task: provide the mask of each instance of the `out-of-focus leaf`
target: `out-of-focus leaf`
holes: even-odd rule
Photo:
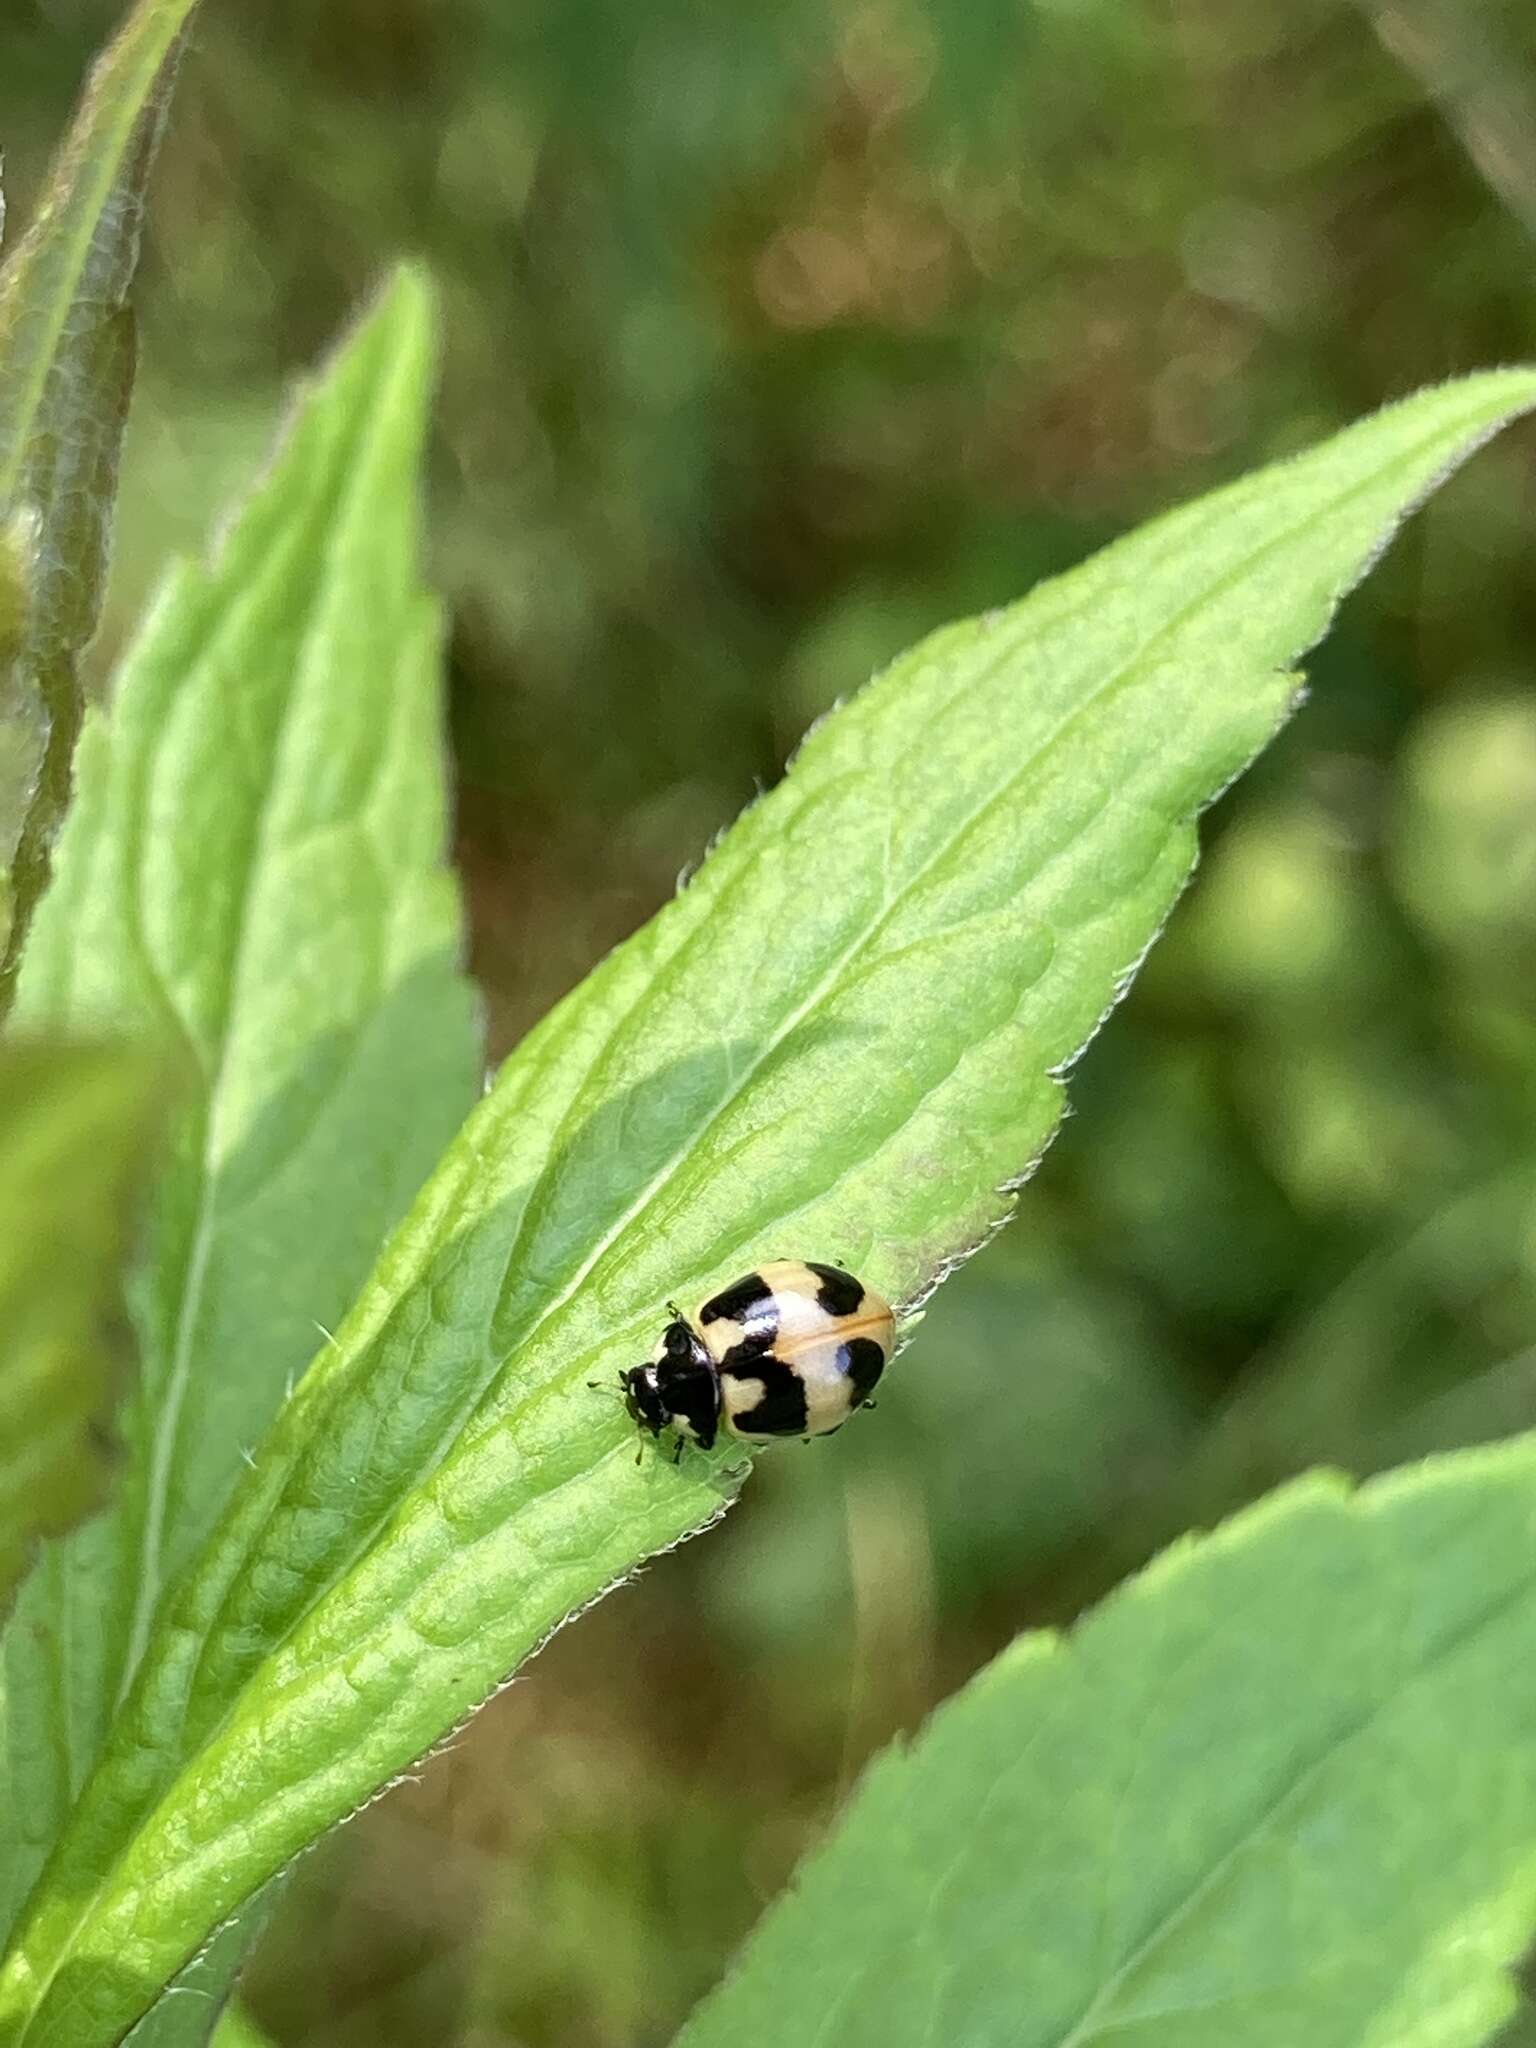
[[[814,733],[785,782],[737,824],[674,904],[606,962],[521,1045],[421,1196],[343,1326],[279,1416],[201,1557],[164,1605],[132,1690],[0,1974],[0,2022],[31,2048],[80,2048],[126,2028],[210,1933],[302,1848],[448,1731],[557,1625],[643,1559],[718,1513],[739,1445],[682,1466],[635,1457],[627,1418],[585,1385],[644,1354],[673,1295],[692,1299],[774,1251],[842,1257],[895,1300],[917,1296],[1009,1212],[1003,1186],[1037,1158],[1061,1116],[1064,1071],[1127,984],[1191,869],[1197,813],[1264,744],[1295,698],[1294,663],[1406,512],[1501,423],[1536,401],[1536,373],[1516,370],[1426,391],[1319,447],[1163,518],[1007,610],[933,635]]]
[[[17,1817],[0,1850],[0,1925],[24,1896],[89,1771],[146,1640],[160,1595],[209,1531],[250,1448],[352,1295],[477,1094],[482,1068],[473,1000],[455,965],[461,941],[456,890],[446,868],[439,611],[419,582],[417,473],[433,356],[428,293],[407,274],[309,395],[276,462],[225,538],[213,567],[179,567],[122,667],[109,716],[88,724],[80,752],[80,790],[24,969],[17,1017],[39,1031],[151,1023],[184,1045],[194,1079],[158,1193],[132,1299],[143,1359],[140,1389],[123,1417],[129,1456],[111,1512],[43,1556],[2,1645],[10,1724],[0,1751],[0,1809]],[[211,2024],[218,2008],[200,1987],[167,2003],[180,2040]]]
[[[1528,1438],[1497,1452],[1463,1453],[1350,1492],[1327,1476],[1300,1481],[1206,1539],[1181,1545],[1109,1599],[1066,1639],[1026,1635],[939,1713],[910,1751],[893,1750],[872,1767],[844,1820],[754,1937],[736,1974],[683,2031],[678,2048],[745,2048],[800,2039],[827,2048],[1061,2048],[1134,2042],[1137,2048],[1472,2048],[1514,2009],[1510,1970],[1536,1919],[1536,1762],[1529,1735],[1536,1702],[1535,1444]]]
[[[242,2038],[241,2028],[250,2024],[229,2002],[249,1950],[263,1931],[281,1886],[279,1882],[222,1927],[203,1951],[187,1965],[125,2038],[124,2048],[208,2048],[209,2043],[224,2043],[226,2030],[235,2041]]]
[[[243,2007],[235,2005],[226,2009],[212,2037],[213,2048],[273,2048],[271,2038],[255,2021]]]
[[[134,338],[127,297],[137,260],[145,188],[169,102],[193,0],[142,0],[97,64],[35,220],[0,275],[0,526],[15,536],[18,516],[28,521],[29,545],[11,560],[24,571],[25,588],[8,653],[0,617],[0,864],[12,874],[9,926],[0,954],[0,1014],[10,1005],[22,943],[49,873],[52,845],[65,810],[82,707],[76,664],[99,613],[118,458],[133,372]]]
[[[113,1458],[112,1414],[123,1347],[122,1284],[135,1196],[143,1184],[143,1154],[162,1102],[155,1063],[143,1053],[115,1046],[13,1043],[0,1049],[0,1607],[4,1606],[37,1537],[64,1530],[99,1503]]]
[[[1536,2008],[1523,2001],[1518,2012],[1507,2027],[1496,2035],[1497,2048],[1536,2048]]]
[[[1527,971],[1536,950],[1536,707],[1528,692],[1492,698],[1480,697],[1438,708],[1420,726],[1404,766],[1391,846],[1394,879],[1410,908],[1440,945],[1466,958],[1468,971],[1478,977],[1514,965],[1520,995],[1528,988]]]
[[[13,513],[0,527],[0,663],[8,663],[21,644],[27,602],[28,572],[32,541],[30,516]]]

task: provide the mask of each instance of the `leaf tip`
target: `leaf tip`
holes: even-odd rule
[[[420,260],[408,259],[400,261],[381,283],[363,314],[363,328],[382,330],[398,355],[429,366],[435,353],[439,314],[439,294],[431,271]]]

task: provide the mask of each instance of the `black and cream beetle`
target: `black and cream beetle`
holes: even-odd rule
[[[650,1361],[620,1374],[626,1403],[636,1422],[656,1436],[670,1425],[680,1439],[708,1450],[721,1430],[748,1442],[831,1433],[867,1398],[891,1358],[895,1337],[894,1313],[887,1302],[842,1268],[812,1262],[774,1261],[761,1266],[708,1299],[691,1320],[675,1309]]]

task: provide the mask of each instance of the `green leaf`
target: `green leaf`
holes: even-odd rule
[[[114,1046],[22,1044],[0,1047],[0,1421],[0,1610],[4,1607],[37,1537],[66,1529],[97,1505],[105,1490],[114,1452],[110,1421],[123,1360],[122,1282],[134,1205],[143,1181],[143,1151],[161,1110],[158,1064],[141,1052]]]
[[[214,2048],[273,2048],[270,2036],[256,2024],[249,2014],[239,2007],[233,2007],[225,2012],[213,2036]]]
[[[423,1193],[342,1328],[278,1418],[203,1555],[167,1601],[134,1688],[0,1977],[0,2021],[33,2048],[110,2039],[253,1889],[454,1726],[554,1627],[657,1549],[702,1526],[729,1498],[731,1456],[635,1462],[633,1434],[617,1403],[586,1390],[648,1348],[672,1294],[692,1299],[773,1251],[844,1258],[892,1298],[913,1300],[1008,1213],[999,1187],[1027,1170],[1059,1120],[1064,1071],[1128,981],[1190,871],[1196,814],[1270,737],[1297,691],[1291,666],[1401,517],[1472,447],[1536,397],[1536,373],[1505,371],[1422,394],[1320,447],[1163,519],[1006,611],[934,635],[812,735],[787,780],[737,824],[674,904],[606,962],[522,1044]]]
[[[1083,2048],[1103,2040],[1149,2048],[1461,2048],[1483,2040],[1515,2007],[1509,1972],[1536,1917],[1536,1664],[1535,1440],[1456,1456],[1348,1492],[1343,1481],[1314,1474],[1201,1541],[1181,1544],[1104,1603],[1066,1639],[1025,1635],[940,1713],[911,1749],[890,1751],[870,1769],[845,1818],[755,1936],[737,1973],[684,2030],[678,2048],[811,2040],[825,2048],[963,2042],[970,2048]]]
[[[32,519],[24,513],[14,513],[0,525],[0,663],[8,664],[21,646],[27,609],[27,594],[32,546]]]
[[[264,1931],[285,1880],[278,1879],[215,1934],[212,1940],[181,1972],[125,2037],[124,2048],[207,2048],[207,2043],[246,2038],[255,2032],[248,2021],[242,2022],[229,2001],[247,1956]]]
[[[71,763],[83,713],[76,659],[96,629],[118,460],[134,367],[134,332],[126,299],[137,261],[144,193],[169,102],[193,0],[141,0],[93,72],[37,216],[0,276],[0,525],[14,541],[24,519],[29,542],[23,556],[11,549],[10,649],[6,644],[6,594],[0,590],[0,865],[11,870],[11,912],[0,960],[0,1015],[10,1006],[25,932],[48,879],[52,845],[68,802]],[[19,606],[13,573],[19,562],[26,581]]]
[[[110,719],[88,723],[80,753],[80,789],[26,962],[17,1017],[35,1030],[144,1025],[175,1038],[194,1077],[133,1286],[143,1379],[123,1423],[130,1453],[111,1513],[42,1558],[4,1643],[10,1747],[0,1746],[0,1807],[22,1823],[0,1853],[0,1926],[33,1879],[90,1769],[142,1650],[160,1593],[206,1536],[273,1411],[351,1297],[479,1090],[480,1062],[474,1005],[455,965],[460,939],[456,891],[442,864],[445,819],[438,611],[418,582],[416,483],[432,357],[430,304],[422,284],[404,276],[308,398],[275,465],[224,541],[215,566],[178,568],[120,673]]]

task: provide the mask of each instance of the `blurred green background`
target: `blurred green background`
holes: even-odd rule
[[[498,1052],[658,903],[827,706],[929,625],[1009,598],[1143,516],[1433,378],[1536,353],[1536,15],[1515,0],[744,0],[713,10],[669,0],[207,0],[160,171],[140,297],[144,348],[101,675],[171,549],[195,545],[266,445],[286,387],[399,250],[424,252],[444,288],[447,337],[433,483],[434,574],[452,603],[452,719],[473,951]],[[251,2008],[280,2043],[622,2048],[665,2040],[832,1811],[860,1763],[1025,1624],[1066,1619],[1162,1541],[1320,1458],[1361,1470],[1536,1423],[1536,576],[1529,435],[1488,451],[1412,525],[1316,660],[1308,708],[1209,824],[1202,872],[1128,1003],[1077,1074],[1073,1116],[1007,1233],[939,1296],[871,1424],[765,1459],[739,1511],[568,1632],[458,1740],[297,1870],[248,1976]],[[118,11],[105,0],[8,0],[0,27],[0,124],[13,215],[22,217],[87,60]]]

